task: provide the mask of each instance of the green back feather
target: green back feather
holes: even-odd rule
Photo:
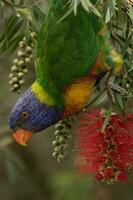
[[[78,78],[82,77],[88,74],[94,63],[96,58],[99,51],[99,40],[97,34],[101,27],[101,21],[98,17],[93,14],[89,14],[80,6],[78,6],[77,12],[76,16],[72,13],[61,21],[59,21],[68,9],[67,5],[67,1],[61,0],[53,0],[47,17],[40,31],[38,38],[36,53],[36,66],[37,80],[41,85],[48,93],[59,105],[63,105],[64,101],[62,94],[65,87],[73,82]],[[63,8],[66,1],[66,6],[67,7]]]

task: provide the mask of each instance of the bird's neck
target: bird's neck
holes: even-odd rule
[[[44,103],[48,105],[54,105],[55,103],[54,99],[52,99],[49,95],[40,84],[36,81],[32,84],[31,89],[31,91],[35,94],[36,98],[42,103]]]

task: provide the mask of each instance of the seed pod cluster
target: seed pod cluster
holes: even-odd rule
[[[64,158],[67,155],[68,151],[67,153],[68,143],[68,139],[71,138],[70,129],[72,128],[72,124],[73,120],[72,118],[70,118],[62,120],[55,125],[55,139],[52,144],[54,147],[53,157],[57,159],[58,162]]]
[[[38,35],[34,32],[30,32],[30,35],[27,40],[25,37],[24,37],[22,41],[19,42],[19,47],[18,49],[16,58],[13,60],[13,64],[11,68],[11,71],[9,75],[9,83],[11,86],[11,92],[19,92],[21,88],[24,83],[24,77],[28,72],[28,67],[29,63],[33,60],[33,52],[35,44],[35,40],[37,36]]]

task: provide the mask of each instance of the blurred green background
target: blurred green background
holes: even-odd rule
[[[62,162],[58,163],[52,157],[52,153],[53,149],[52,144],[51,146],[54,136],[54,131],[52,127],[38,134],[34,135],[32,139],[27,147],[22,147],[20,146],[10,139],[11,132],[8,127],[8,120],[10,111],[13,105],[21,94],[12,94],[10,91],[10,87],[8,81],[8,76],[14,55],[7,53],[5,53],[0,56],[0,100],[1,104],[0,109],[0,199],[3,200],[133,200],[133,181],[131,181],[128,183],[112,185],[108,186],[108,185],[96,182],[92,177],[82,177],[77,174],[73,163],[73,143],[68,155]],[[21,93],[27,88],[28,88],[35,78],[34,69],[34,65],[31,65],[30,72],[27,77],[25,88],[21,92]],[[2,20],[1,18],[0,24],[2,24]],[[0,25],[1,29],[3,27]],[[129,180],[133,180],[132,178]]]

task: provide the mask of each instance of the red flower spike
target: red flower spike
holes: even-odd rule
[[[118,174],[117,179],[119,180],[117,181],[124,182],[127,180],[127,176],[126,172],[122,171]]]
[[[97,173],[96,176],[95,176],[98,181],[102,181],[104,178],[103,174],[101,173]]]
[[[113,169],[110,167],[109,168],[105,168],[104,172],[103,172],[105,180],[106,179],[113,177],[114,175]]]
[[[127,170],[133,167],[133,114],[128,113],[122,118],[117,114],[113,113],[111,114],[109,122],[105,129],[103,134],[101,131],[105,117],[105,112],[100,110],[96,110],[98,111],[84,113],[80,122],[80,126],[77,130],[77,151],[76,153],[80,159],[81,158],[82,162],[78,162],[76,165],[81,173],[87,174],[91,173],[95,175],[96,179],[100,181],[105,181],[109,183],[116,182],[122,182],[127,180]]]

